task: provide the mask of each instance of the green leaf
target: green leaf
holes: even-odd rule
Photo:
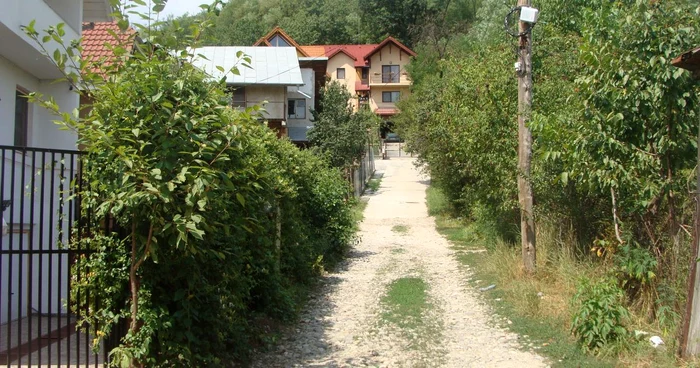
[[[245,206],[245,200],[244,196],[239,193],[236,193],[236,197],[239,203],[243,206]]]

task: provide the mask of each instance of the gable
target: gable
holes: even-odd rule
[[[392,37],[388,37],[378,45],[375,48],[365,55],[365,59],[369,59],[377,53],[383,50],[389,45],[390,54],[394,47],[398,48],[401,52],[406,54],[408,56],[416,56],[416,53],[400,42]],[[401,53],[398,54],[401,56]]]
[[[309,56],[296,41],[283,30],[278,26],[274,28],[267,34],[256,41],[253,46],[260,46],[283,47],[295,47],[299,56],[303,57],[307,57]]]

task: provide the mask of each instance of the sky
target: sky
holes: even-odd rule
[[[198,6],[204,3],[207,4],[212,1],[206,0],[168,0],[165,7],[163,12],[161,13],[161,17],[164,18],[170,15],[177,17],[186,13],[193,14],[199,13],[202,9]],[[135,10],[142,11],[146,9],[139,7],[139,9],[133,9]],[[136,21],[136,19],[132,16],[130,16],[131,21]]]
[[[198,13],[202,9],[198,7],[203,3],[209,3],[208,1],[200,0],[168,0],[164,10],[163,15],[168,15],[179,16],[188,13],[193,14]]]

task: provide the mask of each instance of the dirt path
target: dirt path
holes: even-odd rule
[[[537,355],[519,350],[514,342],[516,335],[489,324],[489,310],[480,302],[478,292],[463,282],[468,277],[455,259],[447,241],[436,232],[433,219],[428,216],[424,194],[428,183],[414,168],[411,159],[392,159],[377,162],[377,169],[384,174],[379,192],[370,196],[360,234],[362,242],[353,249],[347,262],[341,269],[324,277],[322,287],[303,313],[301,323],[281,341],[276,351],[257,357],[253,367],[519,367],[546,367],[545,359]],[[387,301],[388,291],[397,279],[425,287],[425,302],[419,318],[402,317]],[[420,287],[414,287],[415,295],[420,295]]]

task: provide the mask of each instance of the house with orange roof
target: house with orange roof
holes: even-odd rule
[[[410,93],[411,82],[405,67],[410,63],[411,58],[416,56],[415,52],[392,37],[388,37],[378,44],[346,45],[300,45],[280,28],[276,27],[256,42],[257,46],[287,46],[295,47],[300,59],[327,58],[324,80],[337,81],[345,85],[354,98],[350,102],[355,110],[362,108],[368,108],[389,122],[393,116],[399,112],[395,104],[401,97]]]
[[[116,45],[124,48],[127,53],[131,53],[137,40],[137,33],[132,27],[122,31],[115,21],[108,21],[104,22],[83,22],[82,29],[83,36],[81,40],[81,44],[82,50],[81,55],[83,59],[89,61],[88,67],[91,72],[100,74],[104,76],[106,68],[117,62],[118,57],[114,54],[113,49]],[[92,98],[86,94],[80,94],[80,117],[85,117],[89,112],[89,107],[92,103]]]
[[[121,30],[116,21],[109,21],[107,22],[84,22],[82,25],[83,37],[81,41],[82,50],[81,55],[83,59],[90,62],[89,66],[92,72],[103,74],[105,68],[117,62],[113,49],[116,46],[122,46],[128,54],[133,50],[137,37],[136,31],[130,27],[125,30]]]

